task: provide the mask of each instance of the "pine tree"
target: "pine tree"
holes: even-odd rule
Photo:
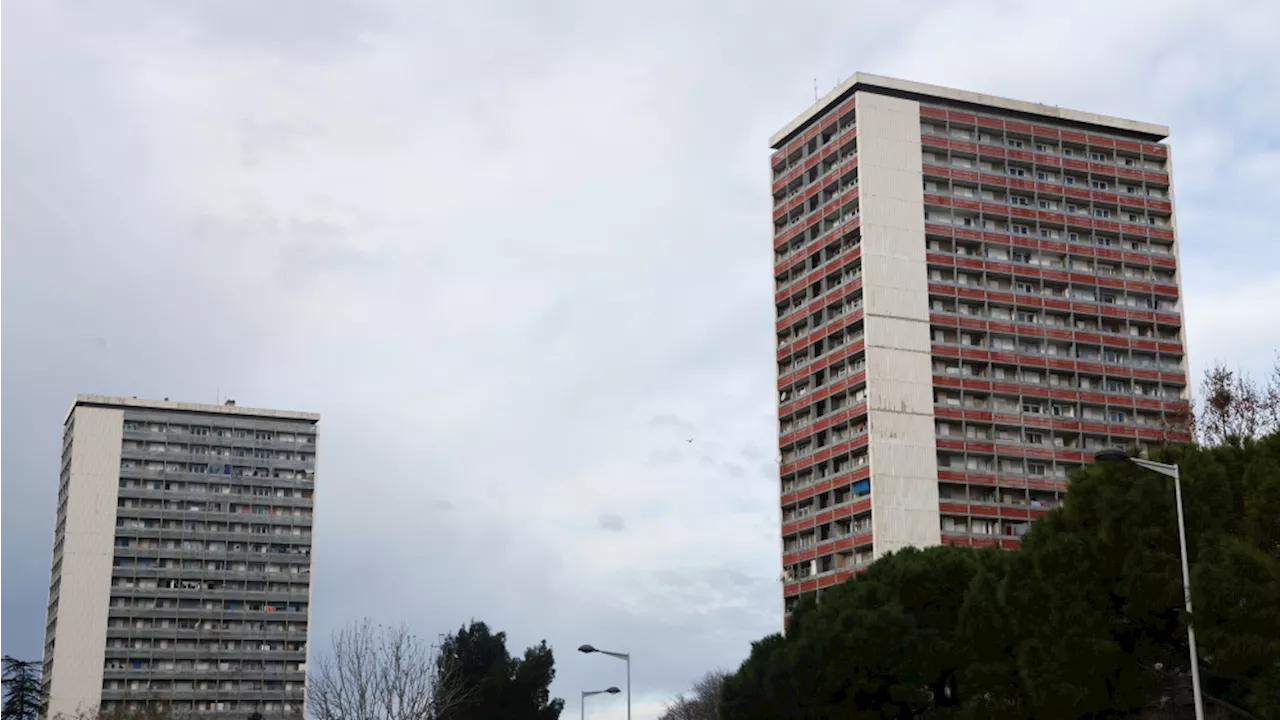
[[[3,706],[1,720],[36,720],[44,709],[46,698],[41,680],[42,665],[34,661],[21,661],[9,656],[4,656],[2,662]]]

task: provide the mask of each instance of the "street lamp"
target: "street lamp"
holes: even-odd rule
[[[593,646],[588,644],[584,644],[577,649],[584,654],[599,653],[624,660],[626,663],[626,672],[627,720],[631,719],[630,675],[630,655],[626,653],[615,652],[598,649]]]
[[[1096,462],[1121,462],[1125,461],[1174,479],[1185,607],[1188,614],[1188,634],[1194,702],[1196,720],[1204,720],[1204,716],[1200,685],[1197,649],[1193,624],[1191,619],[1192,605],[1183,505],[1179,469],[1177,465],[1160,463],[1140,458],[1130,457],[1123,449],[1113,447],[1097,451],[1094,456]]]
[[[581,710],[581,716],[582,720],[585,720],[585,698],[591,696],[601,694],[617,694],[621,691],[617,687],[612,686],[604,690],[592,691],[582,691],[581,695],[582,695],[580,704]]]

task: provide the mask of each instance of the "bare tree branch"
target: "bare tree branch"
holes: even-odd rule
[[[438,646],[427,644],[409,632],[404,626],[388,627],[372,624],[368,619],[347,627],[334,635],[330,652],[320,658],[309,680],[309,708],[317,720],[432,720],[462,701],[463,694],[458,683],[450,683],[448,674],[441,675],[438,668]]]
[[[681,694],[665,705],[658,720],[718,720],[720,712],[720,700],[724,683],[729,673],[723,670],[713,670],[695,682],[690,695]]]
[[[1219,362],[1206,371],[1200,388],[1201,404],[1197,425],[1201,442],[1207,445],[1216,445],[1235,439],[1255,438],[1280,429],[1280,356],[1278,354],[1275,367],[1265,386],[1259,386],[1243,371],[1231,371]]]

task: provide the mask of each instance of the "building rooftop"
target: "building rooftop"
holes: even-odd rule
[[[876,92],[914,99],[930,98],[971,105],[976,110],[983,106],[1019,114],[1031,119],[1038,117],[1090,127],[1098,131],[1123,134],[1156,143],[1170,135],[1166,126],[989,95],[865,73],[855,73],[774,134],[770,141],[771,148],[777,149],[793,135],[802,130],[827,107],[860,90]]]
[[[116,397],[87,394],[78,394],[67,414],[68,419],[77,406],[149,409],[209,414],[218,414],[275,419],[317,422],[321,419],[318,413],[242,407],[229,400],[224,404],[210,404],[196,403]]]

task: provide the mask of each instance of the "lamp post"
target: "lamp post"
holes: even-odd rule
[[[612,686],[604,690],[592,691],[582,691],[580,704],[582,720],[585,720],[585,699],[590,696],[601,694],[617,694],[621,691],[616,687]]]
[[[1204,720],[1204,715],[1199,676],[1197,647],[1192,619],[1192,602],[1183,505],[1179,469],[1177,465],[1160,463],[1140,458],[1129,457],[1121,448],[1108,448],[1096,452],[1094,457],[1097,462],[1129,462],[1173,479],[1174,483],[1181,558],[1181,566],[1185,607],[1188,614],[1188,635],[1194,707],[1196,720]]]
[[[627,706],[627,719],[631,720],[630,672],[630,655],[626,653],[615,652],[598,649],[593,646],[588,644],[584,644],[577,649],[584,654],[600,653],[626,661],[626,684]]]

